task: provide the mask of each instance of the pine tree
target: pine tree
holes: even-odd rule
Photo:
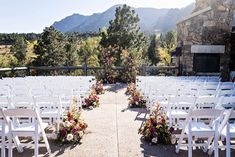
[[[34,65],[37,66],[54,66],[65,65],[66,61],[66,52],[64,48],[66,42],[63,40],[65,39],[64,35],[56,30],[52,27],[49,27],[45,28],[42,34],[41,39],[39,39],[38,43],[39,44],[35,46],[34,51],[36,55],[38,55],[37,59],[34,61]]]
[[[139,52],[139,49],[140,51],[142,46],[145,42],[145,38],[144,35],[140,31],[140,27],[137,25],[140,20],[138,16],[135,12],[135,11],[131,9],[132,8],[126,5],[121,6],[123,7],[117,7],[115,15],[115,19],[110,21],[109,24],[110,24],[106,32],[103,31],[101,34],[102,38],[100,43],[103,47],[107,48],[110,46],[114,47],[118,47],[119,51],[118,50],[114,57],[118,58],[117,59],[116,62],[116,66],[120,66],[121,64],[121,54],[122,50],[129,50],[133,48],[137,48]]]
[[[27,44],[24,38],[22,37],[17,37],[15,43],[11,48],[11,52],[13,52],[15,57],[16,57],[18,61],[18,65],[23,66],[25,61],[26,54],[27,48]]]

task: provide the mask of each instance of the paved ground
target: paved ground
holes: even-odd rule
[[[85,120],[88,124],[87,134],[83,138],[82,144],[78,145],[62,145],[62,146],[51,141],[50,144],[52,151],[52,156],[67,157],[187,157],[187,151],[181,150],[179,154],[175,154],[175,146],[163,146],[159,145],[155,146],[152,146],[142,140],[140,135],[138,134],[138,130],[143,120],[146,115],[146,111],[143,109],[131,109],[133,110],[127,108],[127,97],[124,93],[127,86],[120,84],[113,85],[105,86],[107,90],[105,94],[101,96],[101,103],[100,107],[90,111],[84,111],[83,116]],[[26,148],[24,152],[20,154],[14,149],[14,156],[19,157],[28,157],[33,156],[33,147],[29,148]],[[193,152],[193,157],[207,157],[208,155],[199,150]],[[45,148],[40,148],[40,156],[46,156],[42,153],[46,152]],[[224,151],[220,153],[220,157],[225,157]]]

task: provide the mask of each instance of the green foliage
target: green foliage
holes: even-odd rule
[[[152,35],[151,37],[150,35],[150,42],[147,53],[148,53],[148,57],[151,62],[151,65],[157,65],[157,64],[160,60],[160,58],[157,46],[159,45],[159,39],[158,41],[156,35]]]
[[[65,64],[67,66],[72,66],[77,65],[79,64],[79,60],[78,51],[77,45],[75,40],[71,38],[69,38],[66,42],[65,40],[64,50],[66,55],[64,56],[66,57]]]
[[[12,45],[11,50],[11,51],[17,59],[18,61],[18,65],[20,65],[20,66],[24,65],[24,63],[26,55],[27,48],[27,44],[24,38],[20,37],[18,37],[18,39],[17,37],[14,45]]]
[[[0,55],[0,67],[4,68],[5,67],[6,68],[11,67],[17,65],[18,60],[17,59],[14,55],[10,54],[6,54],[4,55]]]
[[[26,65],[30,65],[37,57],[35,53],[34,52],[34,48],[36,44],[37,46],[37,41],[36,40],[34,41],[29,42],[31,41],[27,41],[27,48],[25,57],[25,61],[24,64]]]
[[[158,47],[158,51],[160,56],[161,62],[165,65],[170,65],[171,61],[171,52],[175,50],[177,45],[177,35],[175,31],[170,31],[162,35],[161,36],[159,40],[160,42],[160,47]]]
[[[105,71],[110,73],[113,70],[111,69],[114,65],[117,66],[124,66],[124,71],[120,75],[121,81],[126,82],[130,82],[134,80],[137,73],[137,67],[141,62],[143,54],[144,49],[143,48],[146,43],[145,36],[141,33],[138,25],[139,19],[138,15],[127,5],[123,5],[122,7],[117,7],[115,15],[115,19],[110,21],[109,29],[105,30],[103,28],[100,33],[102,38],[100,42],[100,45],[107,49],[114,49],[114,51],[105,51],[100,55],[103,55],[102,58],[106,58],[106,61],[112,60],[112,65],[108,67],[105,65],[102,66],[106,67]],[[106,62],[100,62],[103,64],[106,64]],[[104,76],[108,75],[105,72]],[[113,77],[117,74],[112,74]],[[105,54],[105,52],[108,53],[109,54]]]
[[[38,40],[40,36],[40,34],[30,33],[19,33],[21,34],[15,33],[9,33],[11,34],[5,33],[0,33],[0,45],[11,45],[15,44],[16,39],[18,38],[22,38],[28,41],[31,41]]]
[[[120,56],[123,49],[124,50],[129,50],[128,51],[133,48],[137,48],[139,52],[140,49],[141,51],[141,46],[145,43],[145,39],[144,35],[140,31],[140,29],[138,25],[139,20],[140,20],[137,14],[129,6],[125,5],[121,6],[123,7],[117,7],[115,15],[115,19],[110,21],[109,23],[110,23],[108,30],[107,28],[107,32],[102,30],[101,34],[102,38],[100,43],[102,47],[106,47],[106,48],[110,46],[114,47],[118,47],[119,51],[114,55],[117,59],[115,64],[116,66],[120,66],[121,62]]]
[[[80,48],[79,55],[81,58],[81,62],[87,64],[89,66],[99,66],[99,61],[98,56],[100,52],[99,51],[99,46],[100,38],[98,37],[92,37],[94,38],[89,38],[85,40],[82,41],[80,45]]]
[[[61,33],[56,30],[52,27],[48,27],[44,29],[41,39],[39,39],[38,43],[35,47],[35,54],[39,56],[37,58],[34,62],[34,65],[39,66],[52,66],[65,65],[66,61],[65,44],[64,40],[65,36]]]
[[[168,32],[164,33],[166,34],[161,35],[160,39],[161,43],[161,47],[164,48],[168,49],[170,51],[176,50],[175,49],[177,45],[177,35],[176,31],[170,31]]]
[[[163,48],[161,47],[157,49],[159,50],[158,51],[160,56],[161,62],[165,65],[169,65],[171,62],[171,57],[167,48]]]

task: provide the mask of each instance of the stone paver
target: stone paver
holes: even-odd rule
[[[150,145],[142,140],[140,135],[138,134],[138,130],[146,116],[146,112],[145,109],[127,109],[128,103],[128,98],[124,93],[126,89],[126,85],[120,84],[115,85],[111,85],[105,86],[107,90],[105,94],[100,96],[100,100],[101,104],[100,107],[93,110],[83,112],[83,117],[88,124],[87,134],[83,138],[82,144],[73,146],[71,145],[61,145],[50,142],[50,144],[52,151],[52,156],[67,157],[187,157],[187,150],[181,150],[179,154],[174,153],[176,147],[172,146],[161,146],[163,145],[154,146]],[[22,154],[20,154],[14,150],[14,156],[19,157],[29,157],[33,155],[33,145],[25,150]],[[192,152],[195,157],[207,157],[209,156],[200,150]],[[42,154],[46,152],[45,148],[40,148],[40,156],[46,156]],[[220,157],[224,157],[225,155],[224,151],[220,153]],[[235,156],[234,151],[233,154]]]

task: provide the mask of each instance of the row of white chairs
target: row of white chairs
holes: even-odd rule
[[[190,110],[190,111],[187,116],[179,139],[176,148],[176,153],[180,153],[179,152],[183,145],[188,147],[188,157],[192,157],[192,151],[196,146],[200,148],[203,148],[203,151],[208,153],[210,156],[214,150],[214,157],[219,157],[219,148],[223,149],[226,148],[226,157],[230,157],[231,155],[230,149],[235,147],[235,145],[231,145],[231,138],[235,138],[235,125],[234,121],[235,115],[235,111],[230,109],[231,110],[211,109],[198,109],[194,110]],[[223,145],[223,142],[225,138],[226,140],[226,145]],[[195,141],[199,139],[204,139],[200,141],[202,142],[197,142]],[[184,144],[183,140],[188,141],[188,142]],[[206,118],[207,122],[204,122]]]
[[[231,155],[230,149],[235,147],[235,145],[231,145],[231,138],[235,138],[235,125],[234,121],[235,115],[235,111],[230,109],[231,110],[211,109],[198,109],[194,110],[190,110],[190,111],[186,118],[184,128],[183,128],[179,139],[176,148],[176,153],[179,153],[180,149],[183,145],[188,147],[188,157],[192,157],[192,151],[196,146],[203,149],[204,152],[208,152],[210,156],[214,150],[214,157],[218,157],[219,155],[219,148],[223,149],[226,148],[226,157],[230,157]],[[188,140],[188,143],[184,144],[183,139]],[[202,142],[197,142],[195,141],[199,139],[203,139]],[[223,142],[225,138],[226,140],[226,145],[223,145]],[[205,119],[209,120],[209,122],[205,122]]]
[[[76,104],[78,109],[82,109],[82,99],[79,97],[69,97],[66,99],[63,97],[41,96],[37,97],[23,96],[16,96],[11,98],[7,97],[0,97],[0,108],[12,109],[17,108],[22,108],[33,109],[37,108],[40,114],[40,115],[43,119],[43,121],[46,121],[51,124],[57,123],[56,128],[58,132],[60,121],[67,111],[69,111],[72,103],[73,103],[73,99],[76,99]]]
[[[218,143],[219,137],[223,137],[225,127],[225,123],[229,122],[229,118],[224,115],[233,115],[231,110],[225,112],[225,108],[235,108],[235,104],[234,83],[230,82],[222,83],[219,78],[215,77],[138,77],[136,81],[137,89],[141,90],[147,100],[150,111],[155,103],[158,102],[163,110],[165,111],[169,119],[169,125],[174,126],[179,129],[182,129],[182,133],[179,137],[178,144],[176,152],[178,152],[182,144],[183,139],[187,138],[189,142],[187,144],[189,151],[189,157],[193,156],[192,155],[192,149],[197,143],[193,142],[193,145],[191,140],[196,139],[203,137],[207,137],[210,142],[203,146],[205,151],[209,149],[208,153],[211,154],[214,149],[215,151],[215,156],[218,157]],[[235,131],[233,125],[228,125],[232,128],[227,132],[232,135]],[[215,125],[217,121],[218,117],[222,117],[221,118],[217,126]],[[230,153],[228,151],[226,156],[230,157]],[[230,141],[231,140],[227,141],[227,145],[230,145]],[[215,145],[210,145],[213,141]],[[227,151],[231,149],[227,146]],[[207,121],[211,119],[212,121]]]
[[[3,78],[0,82],[0,96],[14,96],[21,95],[36,96],[40,94],[45,96],[46,95],[73,95],[71,94],[76,95],[78,92],[86,94],[91,88],[95,83],[96,81],[94,77],[64,77],[61,76],[57,77],[29,77],[23,78]]]
[[[41,136],[43,140],[49,154],[51,153],[50,146],[46,136],[45,129],[48,125],[47,123],[43,123],[41,118],[37,110],[38,109],[31,110],[33,109],[0,109],[0,116],[1,122],[0,126],[1,140],[1,157],[5,157],[5,148],[8,148],[8,156],[11,157],[13,156],[13,144],[14,144],[19,152],[23,152],[23,146],[19,139],[19,137],[32,137],[32,138],[34,142],[34,156],[36,157],[38,156],[39,142]],[[28,119],[27,124],[25,121],[23,122],[20,121],[21,118],[26,118]]]

